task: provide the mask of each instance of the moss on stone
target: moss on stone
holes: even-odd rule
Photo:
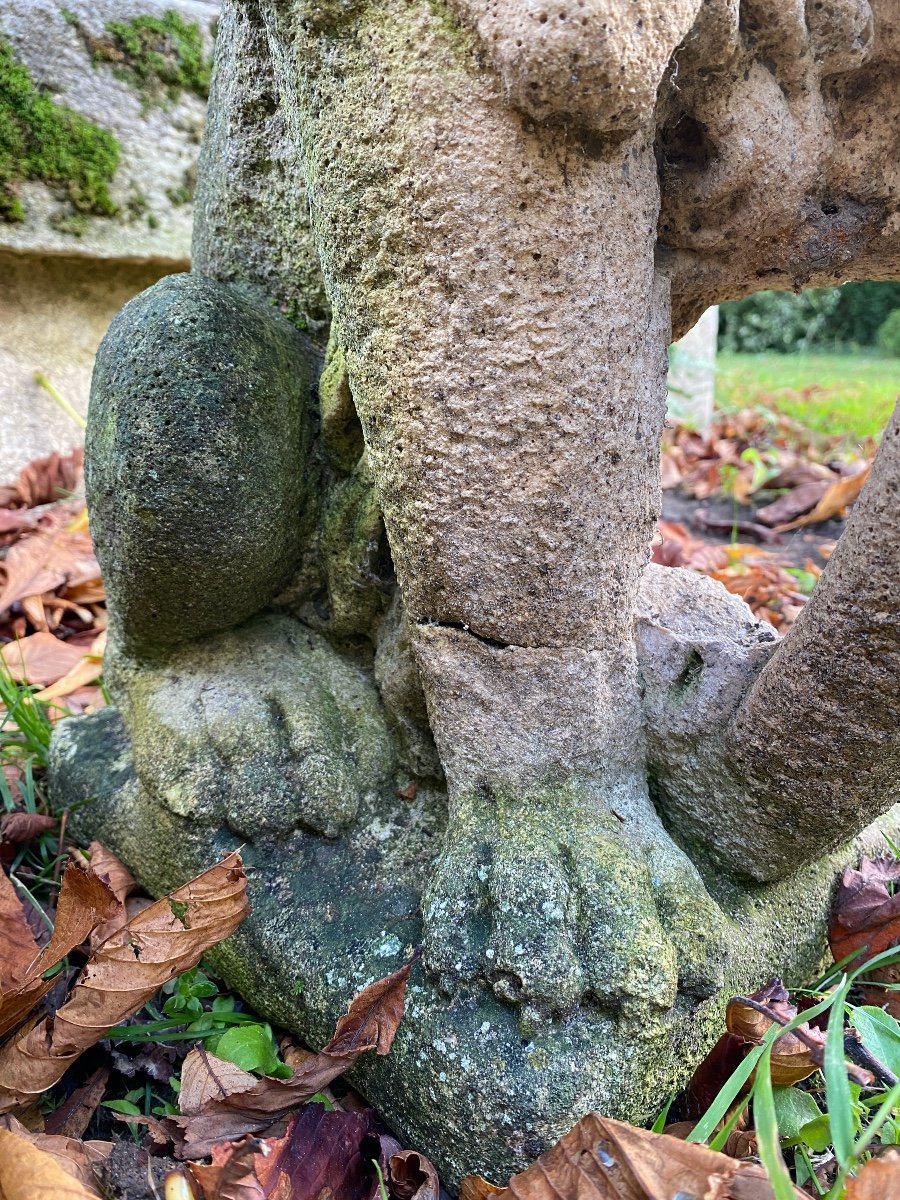
[[[24,220],[25,211],[18,192],[19,185],[26,180],[38,180],[64,188],[77,214],[112,215],[117,211],[108,188],[120,159],[120,146],[112,133],[54,100],[34,83],[26,67],[16,59],[9,41],[0,36],[0,219],[9,222]]]
[[[200,26],[195,22],[186,22],[177,11],[168,10],[161,18],[149,15],[139,16],[125,22],[108,22],[105,27],[109,38],[88,40],[94,63],[107,62],[112,64],[114,73],[141,93],[145,105],[175,103],[184,89],[204,98],[208,97],[212,60],[205,54]]]

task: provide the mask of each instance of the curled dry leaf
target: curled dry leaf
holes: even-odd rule
[[[440,1186],[437,1172],[433,1165],[425,1156],[414,1150],[401,1150],[391,1155],[388,1162],[391,1194],[398,1200],[439,1200]]]
[[[0,1008],[2,1004],[3,993],[14,989],[24,980],[40,951],[32,933],[22,904],[11,881],[5,873],[0,870],[0,959]]]
[[[18,844],[29,842],[33,838],[57,825],[57,818],[48,815],[20,810],[5,813],[0,820],[0,836],[6,841]]]
[[[228,1095],[211,1097],[199,1113],[174,1118],[184,1129],[185,1145],[177,1151],[182,1158],[200,1158],[209,1153],[213,1144],[264,1129],[320,1091],[337,1076],[350,1068],[361,1054],[373,1050],[381,1056],[388,1053],[403,1013],[406,987],[412,963],[369,985],[353,1000],[347,1013],[338,1021],[333,1038],[322,1050],[303,1059],[288,1079],[262,1078],[253,1087]]]
[[[489,1200],[500,1193],[506,1191],[506,1189],[492,1183],[478,1175],[468,1175],[463,1178],[460,1185],[459,1200]]]
[[[197,1192],[206,1200],[318,1200],[324,1196],[332,1200],[375,1200],[379,1193],[379,1178],[372,1161],[379,1157],[379,1142],[372,1113],[326,1112],[322,1104],[304,1105],[291,1121],[283,1138],[251,1139],[237,1145],[218,1148],[211,1167],[191,1163],[186,1171]]]
[[[107,1068],[100,1068],[94,1072],[83,1086],[73,1091],[63,1104],[45,1116],[44,1129],[47,1134],[56,1134],[71,1138],[81,1138],[103,1098],[110,1073]]]
[[[92,950],[99,945],[125,924],[131,915],[126,908],[126,901],[138,887],[137,882],[126,866],[111,852],[95,840],[88,847],[87,857],[92,871],[107,883],[113,893],[119,901],[121,906],[109,919],[96,927],[90,935],[90,945]]]
[[[64,527],[40,529],[11,546],[4,561],[6,580],[0,595],[0,616],[17,601],[54,590],[65,584],[74,585],[92,582],[100,578],[100,569],[94,554],[89,533]]]
[[[786,1023],[797,1015],[797,1008],[790,1003],[788,993],[779,978],[773,980],[753,994],[750,999],[765,1007],[773,1016],[766,1015],[737,997],[729,1001],[726,1011],[726,1027],[729,1033],[745,1043],[755,1045],[760,1043],[777,1018]],[[774,1086],[789,1086],[808,1077],[821,1065],[825,1041],[825,1033],[804,1023],[798,1030],[787,1033],[776,1039],[771,1054],[771,1078]]]
[[[49,942],[31,963],[26,973],[15,987],[0,995],[0,1037],[21,1024],[38,1002],[53,986],[54,980],[43,978],[43,974],[83,942],[94,927],[111,916],[120,904],[107,885],[92,872],[83,870],[70,861],[63,874],[53,934]],[[7,1111],[6,1107],[0,1102],[0,1111]]]
[[[83,648],[60,640],[48,631],[43,630],[4,645],[0,650],[0,656],[10,676],[16,681],[39,685],[52,684],[69,673],[85,657]]]
[[[22,1030],[0,1049],[0,1111],[7,1111],[29,1102],[53,1085],[80,1054],[143,1006],[166,981],[196,965],[206,950],[234,932],[249,910],[246,894],[246,878],[238,854],[230,854],[221,862],[136,915],[93,952],[70,995],[52,1018]],[[94,875],[93,879],[118,903],[107,884]]]
[[[852,964],[855,968],[883,951],[900,944],[900,893],[892,890],[900,880],[900,861],[888,854],[874,859],[862,858],[858,869],[846,868],[834,900],[829,928],[829,943],[835,961],[840,961],[849,955],[857,954]],[[866,1002],[885,1007],[895,1016],[900,1016],[900,995],[876,985],[900,982],[900,965],[877,968],[868,977],[875,986],[866,989]]]
[[[62,1169],[82,1183],[92,1195],[99,1195],[94,1168],[104,1162],[111,1154],[114,1144],[110,1141],[90,1140],[85,1142],[74,1136],[47,1132],[36,1132],[28,1129],[14,1117],[8,1114],[0,1118],[0,1128],[8,1130],[52,1157]]]
[[[657,1134],[593,1114],[586,1115],[552,1148],[522,1173],[514,1176],[500,1194],[504,1200],[673,1200],[677,1195],[702,1197],[706,1200],[773,1200],[773,1192],[764,1169],[758,1164],[731,1158],[702,1146],[662,1134]],[[488,1195],[479,1179],[472,1185],[465,1179],[460,1194],[468,1200],[486,1200]],[[797,1198],[807,1200],[800,1191],[795,1191]]]
[[[857,473],[832,483],[824,493],[812,511],[803,516],[778,526],[778,531],[783,532],[824,521],[837,517],[843,516],[846,508],[857,500],[872,468],[870,464]]]
[[[0,1128],[0,1200],[94,1200],[101,1194],[94,1188],[89,1189],[74,1172],[62,1165],[56,1157],[28,1140],[31,1135],[22,1136],[5,1128]]]
[[[871,1158],[860,1167],[855,1178],[848,1179],[846,1186],[845,1200],[893,1200],[900,1195],[900,1151],[890,1150],[876,1158]]]
[[[76,488],[82,473],[84,453],[80,447],[67,454],[61,454],[55,451],[46,457],[32,461],[20,471],[14,483],[0,487],[0,506],[7,508],[28,508],[56,501]]]

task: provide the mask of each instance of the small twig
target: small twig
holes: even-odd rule
[[[870,1071],[889,1088],[895,1086],[900,1080],[892,1071],[868,1050],[859,1038],[859,1034],[855,1030],[845,1031],[844,1038],[844,1046],[845,1052],[849,1058]]]
[[[785,1026],[789,1024],[789,1020],[760,1002],[750,997],[737,996],[733,998],[733,1003],[744,1004],[765,1016],[780,1026]],[[796,1027],[791,1031],[800,1042],[810,1050],[812,1060],[818,1068],[823,1065],[823,1056],[824,1048],[821,1044],[800,1028]],[[872,1071],[858,1067],[854,1063],[844,1064],[850,1081],[863,1087],[867,1086],[871,1081]]]

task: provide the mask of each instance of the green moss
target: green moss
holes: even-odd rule
[[[94,63],[111,62],[115,74],[140,92],[146,105],[175,103],[184,89],[204,98],[208,96],[212,61],[205,55],[200,27],[196,22],[187,22],[175,10],[169,10],[162,17],[140,16],[126,22],[108,22],[105,27],[109,38],[101,40],[89,39]]]
[[[37,180],[64,187],[76,213],[109,216],[117,211],[109,192],[109,186],[119,162],[120,148],[116,138],[108,131],[54,100],[34,83],[26,67],[15,59],[10,42],[0,36],[0,220],[19,221],[26,215],[16,189],[24,180]]]

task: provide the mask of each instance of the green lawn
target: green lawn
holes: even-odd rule
[[[871,357],[859,355],[780,354],[774,353],[742,354],[724,352],[717,355],[716,404],[722,408],[764,407],[776,410],[800,421],[813,431],[828,435],[848,435],[853,440],[881,434],[900,392],[900,359]]]

